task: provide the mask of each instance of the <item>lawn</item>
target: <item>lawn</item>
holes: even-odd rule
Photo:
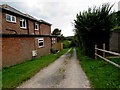
[[[109,59],[111,61],[115,62],[115,63],[120,65],[120,58],[106,58]]]
[[[81,55],[80,51],[77,47],[77,54],[78,58],[80,61],[80,63],[88,78],[90,80],[91,88],[120,88],[120,69],[112,65],[107,62],[106,62],[101,59],[97,59],[99,60],[92,59],[86,56]],[[110,60],[115,61],[115,58],[114,60],[112,59]],[[116,63],[118,62],[120,61],[116,61]]]
[[[62,51],[54,55],[52,54],[50,54],[46,56],[41,56],[40,58],[27,61],[23,63],[15,65],[15,66],[8,67],[3,69],[2,72],[2,82],[3,86],[1,87],[6,88],[15,88],[21,84],[23,82],[29,79],[44,67],[48,66],[49,64],[53,62],[63,54],[66,52],[67,52],[68,49],[63,49]]]

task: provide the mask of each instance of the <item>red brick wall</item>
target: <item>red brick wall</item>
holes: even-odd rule
[[[50,38],[49,37],[45,37],[44,40],[44,47],[39,48],[38,45],[38,39],[40,38],[35,38],[36,43],[35,46],[36,44],[36,48],[38,55],[39,58],[39,54],[41,56],[45,55],[50,54],[51,44]]]
[[[2,32],[2,11],[0,9],[0,35]]]
[[[34,24],[32,20],[28,20],[28,24],[29,28],[28,26],[29,31],[29,35],[30,34],[34,35]]]
[[[50,35],[51,33],[51,26],[43,24],[42,25],[41,23],[40,28],[41,35]]]
[[[21,19],[17,18],[16,17],[16,22],[18,23],[14,23],[8,22],[6,20],[6,13],[2,13],[2,33],[5,34],[15,34],[15,32],[13,31],[9,31],[11,30],[15,30],[17,33],[18,34],[20,34],[20,30],[19,21]],[[11,29],[9,30],[5,30],[7,29]]]
[[[30,60],[32,58],[31,53],[31,52],[34,48],[34,42],[33,44],[34,40],[35,39],[29,38],[3,38],[2,43],[2,52],[3,60],[2,58],[3,64],[3,66],[7,66],[14,65],[14,64],[22,62],[26,60]]]
[[[8,22],[6,20],[6,14],[10,14],[8,13],[2,13],[2,33],[5,34],[15,34],[17,31],[17,34],[30,34],[34,35],[32,34],[39,35],[50,35],[51,33],[51,26],[44,24],[39,24],[38,22],[39,26],[39,30],[34,30],[34,25],[35,21],[29,19],[28,21],[26,18],[23,18],[27,20],[27,29],[24,29],[20,28],[20,18],[22,18],[15,15],[11,14],[10,15],[16,16],[16,23]],[[15,31],[10,31],[13,30]]]
[[[38,48],[38,42],[36,44],[35,41],[39,41],[37,39],[36,37],[35,39],[31,37],[27,38],[29,37],[24,37],[12,38],[8,37],[10,38],[3,38],[2,41],[2,61],[3,67],[8,66],[14,65],[18,63],[20,63],[24,61],[32,59],[32,51],[36,49],[37,50],[38,54],[37,57],[39,57],[43,55],[46,55],[50,53],[50,47],[51,49],[50,43],[50,39],[49,37],[45,37],[44,40],[44,47],[42,48]],[[36,45],[36,48],[35,47]]]

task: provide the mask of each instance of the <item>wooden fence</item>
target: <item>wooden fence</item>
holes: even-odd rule
[[[97,48],[97,45],[95,45],[95,58],[96,60],[98,56],[99,57],[106,61],[119,68],[120,68],[120,65],[113,62],[107,59],[105,53],[113,54],[114,55],[119,56],[120,59],[120,54],[115,52],[105,50],[105,44],[103,44],[103,49],[101,49]],[[97,55],[97,51],[102,51],[103,52],[103,56],[102,56],[98,54]]]

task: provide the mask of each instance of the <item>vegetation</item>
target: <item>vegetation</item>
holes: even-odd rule
[[[97,8],[97,7],[92,8],[88,8],[88,10],[83,12],[81,12],[76,16],[76,20],[74,20],[74,22],[75,30],[74,30],[76,34],[75,37],[76,35],[77,45],[82,48],[81,49],[83,54],[90,57],[94,57],[94,45],[97,44],[100,49],[103,43],[105,43],[107,47],[106,48],[108,51],[109,47],[109,43],[110,33],[111,29],[115,26],[115,13],[114,15],[112,11],[111,13],[111,9],[113,5],[110,6],[109,4],[103,4],[102,6]]]
[[[62,49],[64,50],[60,52],[55,55],[51,54],[50,54],[46,56],[41,56],[41,57],[37,59],[33,59],[20,64],[17,64],[17,65],[5,68],[2,70],[2,76],[3,74],[2,78],[3,88],[14,88],[21,84],[22,82],[27,80],[37,73],[37,72],[41,70],[42,68],[47,66],[58,58],[68,50],[69,49]]]
[[[116,21],[118,22],[116,23],[118,27],[119,25],[120,27],[120,11],[119,11],[115,13],[115,16],[117,20]]]
[[[120,65],[120,58],[108,58],[109,60],[115,62],[115,63]]]
[[[66,40],[64,41],[63,42],[63,48],[65,49],[66,48],[70,48],[70,46],[71,42]]]
[[[110,31],[119,30],[120,30],[120,11],[116,12],[113,13],[113,14],[115,17],[116,22],[115,23],[115,27]]]
[[[76,41],[74,40],[76,40],[74,36],[67,36],[69,37],[64,37],[63,41],[64,39],[63,44],[63,48],[68,48],[75,47],[76,43],[75,45]]]
[[[82,53],[80,49],[79,48],[75,49],[77,50],[77,54],[78,58],[80,61],[80,63],[88,78],[90,80],[91,88],[120,88],[120,77],[119,79],[120,73],[120,69],[112,65],[107,62],[106,62],[101,59],[97,59],[99,60],[92,59],[86,56],[82,55]]]
[[[60,35],[61,34],[61,30],[60,30],[58,28],[54,29],[54,31],[52,33],[52,35]]]

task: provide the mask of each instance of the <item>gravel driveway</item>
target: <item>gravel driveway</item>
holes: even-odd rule
[[[69,59],[68,54],[65,54],[63,55],[58,59],[47,67],[46,67],[40,71],[34,76],[29,80],[24,83],[20,86],[17,88],[90,88],[90,85],[88,80],[87,79],[87,78],[80,65],[79,62],[76,57],[76,51],[74,48],[74,52],[73,55],[71,59]]]

